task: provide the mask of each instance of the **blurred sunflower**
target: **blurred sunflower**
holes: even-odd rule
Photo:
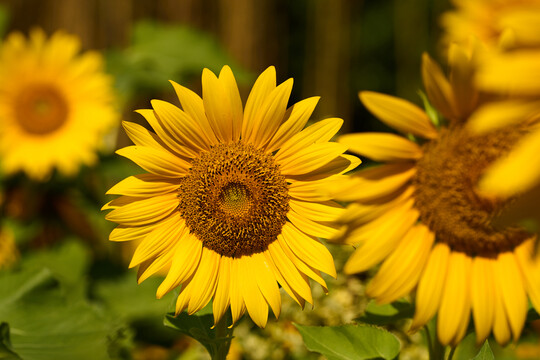
[[[448,45],[455,42],[465,45],[472,36],[490,47],[504,46],[509,45],[523,47],[536,46],[540,45],[540,38],[537,34],[540,30],[540,0],[453,0],[454,9],[443,14],[440,21],[445,32],[442,37],[443,44]]]
[[[11,173],[22,170],[30,177],[36,180],[42,180],[49,176],[54,167],[66,175],[74,174],[81,164],[91,165],[97,159],[95,151],[103,134],[116,124],[118,117],[112,106],[111,80],[103,71],[103,64],[101,56],[93,51],[78,55],[80,44],[79,38],[57,31],[48,41],[43,31],[34,29],[27,40],[21,33],[15,32],[8,36],[0,50],[0,163],[4,173]]]
[[[540,262],[531,258],[533,238],[519,227],[495,228],[491,221],[508,203],[502,200],[484,196],[476,190],[477,181],[487,166],[507,153],[530,129],[525,125],[509,127],[483,135],[470,134],[467,125],[467,115],[481,102],[470,77],[472,59],[468,53],[455,46],[450,51],[450,77],[446,78],[439,67],[425,54],[423,60],[423,80],[429,100],[445,117],[449,124],[436,129],[425,112],[413,104],[391,96],[370,92],[360,92],[360,98],[369,111],[385,123],[414,139],[418,137],[426,140],[416,142],[391,133],[365,133],[340,136],[339,142],[349,146],[351,151],[386,164],[361,171],[352,176],[348,186],[341,185],[335,197],[353,202],[339,221],[349,225],[342,236],[346,243],[358,246],[343,269],[350,274],[364,271],[382,262],[376,275],[368,286],[367,294],[382,303],[388,303],[408,294],[416,287],[416,310],[412,325],[413,330],[420,328],[438,312],[437,332],[441,344],[457,345],[466,332],[472,310],[478,343],[482,342],[492,332],[501,345],[519,337],[524,324],[530,297],[536,309],[540,309]]]
[[[346,177],[341,175],[359,164],[358,158],[343,154],[348,147],[329,141],[341,127],[342,120],[335,118],[323,120],[302,130],[318,102],[318,98],[308,98],[286,109],[293,83],[292,78],[277,86],[275,69],[270,67],[257,78],[244,109],[232,70],[226,65],[217,77],[206,68],[202,75],[203,98],[173,82],[183,110],[167,102],[156,100],[152,101],[153,110],[139,110],[156,133],[134,123],[124,122],[124,127],[135,145],[118,150],[118,154],[127,157],[150,173],[126,178],[107,193],[123,195],[107,204],[103,209],[115,209],[105,217],[120,224],[110,235],[111,241],[129,241],[143,239],[134,254],[130,266],[139,266],[138,281],[142,281],[161,269],[170,266],[168,274],[156,292],[159,298],[181,284],[181,289],[176,305],[177,314],[185,309],[191,314],[201,309],[212,299],[214,317],[216,324],[230,305],[234,323],[247,311],[257,325],[263,327],[267,324],[268,304],[278,318],[281,306],[281,297],[278,284],[301,306],[312,300],[308,276],[327,288],[320,271],[336,276],[332,255],[316,238],[329,238],[338,232],[329,222],[341,214],[343,209],[321,191],[328,183]]]

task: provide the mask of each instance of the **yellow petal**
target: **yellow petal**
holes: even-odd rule
[[[258,148],[263,147],[273,136],[283,121],[293,84],[293,79],[289,79],[270,92],[262,103],[261,107],[256,111],[255,115],[252,119],[252,123],[247,125],[246,127],[245,142],[254,144]]]
[[[534,255],[534,243],[537,239],[529,239],[517,247],[516,247],[515,251],[517,262],[520,268],[526,283],[527,292],[534,307],[540,313],[540,255]]]
[[[131,160],[144,169],[156,175],[173,178],[180,178],[187,174],[191,164],[163,150],[163,151],[148,147],[133,146],[130,146],[117,150],[116,153]]]
[[[177,244],[175,253],[173,257],[171,267],[166,277],[158,288],[156,295],[158,299],[163,297],[167,293],[183,283],[194,273],[198,267],[202,252],[202,242],[192,234],[185,233],[176,237]],[[172,232],[175,232],[173,228]]]
[[[138,265],[144,261],[152,258],[156,258],[165,252],[170,250],[182,236],[187,229],[185,225],[185,222],[178,213],[161,222],[150,234],[149,233],[137,247],[133,255],[132,261],[129,266],[131,268]]]
[[[513,336],[515,341],[519,338],[524,325],[526,316],[528,303],[521,272],[517,264],[515,256],[512,252],[500,253],[495,265],[495,272],[496,280],[499,284],[501,289],[503,303]]]
[[[443,243],[439,243],[434,246],[417,288],[416,296],[415,313],[411,327],[411,331],[416,331],[430,320],[437,311],[440,303],[443,289],[443,285],[446,281],[450,251],[449,247]]]
[[[261,253],[251,255],[251,265],[252,273],[255,274],[255,278],[259,289],[266,301],[270,306],[276,318],[279,318],[281,307],[281,296],[276,278],[272,267],[269,263],[269,259]]]
[[[184,145],[196,151],[204,150],[208,150],[210,145],[209,146],[208,140],[200,126],[184,112],[177,107],[165,101],[157,100],[152,100],[151,103],[163,129],[174,139]]]
[[[303,310],[305,304],[305,300],[294,290],[291,287],[285,279],[277,268],[272,256],[269,251],[264,251],[262,254],[267,260],[266,264],[270,266],[272,272],[275,276],[278,282],[285,291],[288,294],[300,305]]]
[[[127,226],[120,225],[111,231],[109,238],[110,241],[118,242],[129,241],[135,241],[140,240],[153,230],[155,226],[159,225],[159,223],[137,227]]]
[[[247,99],[244,114],[244,120],[242,126],[242,139],[252,138],[255,127],[259,125],[256,124],[256,117],[260,109],[270,94],[276,87],[276,72],[275,67],[270,66],[257,78]]]
[[[206,114],[210,124],[216,136],[221,142],[228,143],[233,142],[233,114],[232,103],[226,90],[223,85],[214,74],[209,70],[205,68],[202,75],[203,101]]]
[[[451,43],[448,53],[450,69],[449,79],[456,103],[456,110],[461,120],[462,119],[466,119],[476,106],[478,99],[478,92],[474,83],[474,68],[475,64],[464,48],[454,43]]]
[[[416,209],[410,209],[411,204],[396,210],[393,221],[388,223],[387,227],[382,227],[363,243],[357,249],[350,257],[344,267],[344,273],[351,274],[361,272],[367,270],[381,261],[390,253],[418,219],[419,214]]]
[[[321,97],[312,97],[301,101],[291,106],[286,112],[284,116],[285,121],[284,121],[266,147],[266,151],[270,153],[278,149],[293,136],[301,131],[306,124],[314,110],[320,98]]]
[[[470,280],[471,258],[466,254],[459,252],[452,252],[449,257],[448,272],[444,285],[442,298],[437,321],[437,333],[441,344],[446,345],[451,343],[455,345],[461,340],[459,337],[459,330],[462,325],[469,322],[470,312]]]
[[[281,244],[282,249],[286,255],[293,263],[299,271],[303,273],[317,282],[322,286],[326,294],[328,293],[328,288],[325,281],[322,277],[320,271],[310,266],[296,255],[291,249],[289,245],[284,240],[282,236],[279,236],[277,241],[280,241],[280,246]]]
[[[396,192],[406,185],[414,175],[416,171],[414,164],[404,163],[395,163],[379,166],[375,166],[362,171],[357,172],[351,177],[351,181],[345,186],[332,192],[335,198],[342,201],[357,201],[361,202],[376,201]]]
[[[285,157],[281,157],[278,161],[277,154],[275,160],[279,163],[280,167],[281,173],[285,175],[296,175],[305,174],[317,170],[342,154],[347,150],[347,147],[341,144],[331,142],[329,143],[319,143],[311,145],[299,151],[296,154]]]
[[[220,319],[221,319],[230,303],[230,299],[231,275],[231,263],[235,259],[224,256],[222,256],[219,271],[215,294],[213,301],[213,306],[214,326],[216,326]]]
[[[365,156],[373,160],[381,162],[406,161],[418,159],[422,157],[422,150],[418,145],[400,136],[389,133],[357,133],[355,134],[349,134],[339,137],[339,142],[348,146],[350,151],[360,155]]]
[[[374,278],[369,285],[366,291],[368,296],[377,298],[379,303],[389,303],[396,300],[410,292],[417,284],[421,274],[430,254],[434,240],[434,235],[425,225],[415,225],[409,230],[389,257],[384,262]]]
[[[135,144],[139,146],[150,147],[159,150],[166,151],[166,149],[161,141],[157,135],[151,132],[142,126],[138,124],[131,122],[123,121],[122,124],[128,136],[133,142]]]
[[[481,90],[486,90],[490,92],[507,93],[515,95],[535,96],[540,89],[540,84],[535,76],[531,76],[531,74],[538,74],[540,70],[540,52],[536,49],[522,49],[515,51],[492,53],[482,59],[476,75],[476,80],[478,85]]]
[[[476,343],[481,344],[490,334],[495,315],[495,290],[493,261],[491,259],[478,256],[473,260],[471,279],[471,288],[472,308],[476,333]]]
[[[231,272],[230,285],[230,304],[231,308],[232,320],[233,324],[235,324],[237,320],[241,318],[244,313],[246,309],[245,303],[242,294],[240,286],[242,279],[241,274],[239,268],[239,258],[235,258],[230,261],[231,266],[230,268]]]
[[[343,214],[344,210],[342,206],[337,203],[333,201],[315,202],[310,202],[292,199],[289,202],[290,208],[309,219],[315,221],[334,221]]]
[[[419,107],[405,100],[396,97],[374,92],[367,91],[359,92],[359,97],[362,102],[370,112],[387,125],[405,134],[414,134],[429,139],[433,139],[437,137],[437,131],[429,119],[426,113]]]
[[[175,252],[174,248],[169,251],[165,252],[160,256],[156,258],[148,260],[140,264],[137,274],[137,280],[138,284],[140,284],[151,276],[165,269],[169,266],[172,260],[173,256]]]
[[[235,141],[239,140],[241,132],[243,119],[243,106],[238,87],[232,71],[229,66],[225,65],[220,72],[219,79],[227,96],[227,101],[226,106],[230,106],[232,129],[232,140]]]
[[[299,272],[290,259],[286,255],[278,241],[275,241],[269,245],[268,250],[275,265],[282,277],[292,289],[308,302],[313,305],[313,301],[307,277]]]
[[[335,278],[337,276],[332,256],[326,247],[319,242],[316,238],[307,235],[299,230],[293,225],[287,222],[282,229],[282,234],[278,237],[278,241],[284,241],[290,248],[296,256],[310,266],[326,273]]]
[[[505,310],[501,286],[495,280],[495,294],[494,298],[495,306],[493,328],[493,334],[497,342],[502,345],[506,345],[510,341],[511,335],[510,325],[508,321],[507,315]]]
[[[137,201],[114,210],[105,216],[106,219],[123,225],[136,226],[149,224],[163,219],[173,212],[178,205],[178,200],[175,194],[167,194]]]
[[[186,286],[194,288],[192,289],[187,309],[190,315],[198,311],[208,304],[215,291],[220,262],[220,255],[213,251],[203,247],[200,263],[199,264],[191,282]]]
[[[307,173],[299,175],[292,175],[287,176],[287,181],[313,181],[325,179],[329,180],[330,177],[336,175],[344,174],[352,170],[358,166],[362,162],[359,158],[350,155],[345,154],[337,157],[319,168]]]
[[[488,168],[479,183],[479,190],[487,194],[504,197],[509,197],[523,192],[530,189],[540,181],[540,158],[538,155],[540,151],[540,131],[537,130],[523,138],[517,145],[509,155],[498,160]]]
[[[427,53],[424,53],[422,57],[422,76],[427,95],[430,101],[445,118],[450,119],[454,119],[458,117],[455,111],[456,108],[454,95],[450,84],[442,72],[439,66],[431,59]]]
[[[201,127],[202,131],[201,136],[205,137],[206,141],[209,145],[213,145],[219,143],[214,133],[206,116],[202,99],[195,93],[189,89],[178,84],[173,81],[170,81],[172,84],[178,97],[182,107],[186,114]]]
[[[467,122],[467,126],[472,132],[479,133],[484,133],[510,125],[527,123],[533,116],[537,114],[540,109],[540,103],[521,100],[506,100],[486,103],[479,107],[470,117]]]
[[[313,221],[295,212],[294,210],[290,210],[287,214],[289,221],[302,231],[310,235],[318,237],[323,238],[329,239],[334,237],[338,232],[338,226],[331,223],[322,223]]]
[[[113,194],[130,196],[135,197],[149,197],[159,195],[163,195],[177,190],[179,186],[178,181],[167,178],[161,177],[151,174],[141,174],[139,175],[131,176],[123,180],[107,191],[107,194]]]
[[[327,185],[327,180],[321,180],[319,181],[296,181],[288,185],[288,192],[291,198],[306,201],[327,201],[333,197],[325,191],[325,185]],[[342,176],[342,179],[345,180],[348,176]]]
[[[328,118],[315,123],[302,131],[292,136],[289,140],[285,142],[275,156],[276,161],[284,160],[288,157],[291,157],[307,148],[311,145],[316,144],[320,144],[328,142],[339,130],[343,123],[343,120],[338,118]]]
[[[177,154],[178,156],[188,158],[194,158],[199,154],[196,150],[182,144],[168,131],[164,128],[163,123],[156,115],[155,111],[148,109],[144,109],[142,110],[136,110],[136,112],[142,115],[156,132],[157,136],[153,137],[160,142],[160,144],[173,154]]]

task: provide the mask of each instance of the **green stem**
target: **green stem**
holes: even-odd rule
[[[457,347],[458,346],[453,346],[455,347],[452,347],[448,356],[447,360],[452,360],[454,354]]]
[[[228,327],[227,324],[227,319],[229,318],[228,314],[224,314],[220,320],[215,326],[216,338],[223,338],[228,340],[223,342],[222,342],[216,350],[211,356],[212,360],[225,360],[229,351],[232,339],[233,338],[234,326]]]

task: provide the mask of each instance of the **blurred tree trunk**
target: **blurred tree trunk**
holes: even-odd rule
[[[320,118],[327,117],[338,117],[343,118],[345,122],[341,131],[348,132],[350,128],[351,107],[349,94],[350,90],[349,76],[350,64],[349,60],[350,54],[351,0],[317,0],[308,3],[307,30],[306,62],[304,78],[304,92],[306,97],[317,95],[322,97],[317,108],[316,117]]]

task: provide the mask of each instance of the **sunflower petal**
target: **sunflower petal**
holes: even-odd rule
[[[444,285],[442,298],[437,321],[437,333],[441,344],[446,345],[451,343],[455,345],[461,340],[459,337],[459,329],[464,321],[468,324],[470,315],[470,278],[471,258],[464,253],[458,252],[451,252],[449,259],[449,268],[452,270],[448,272]]]
[[[494,270],[492,260],[480,256],[476,256],[473,261],[471,277],[471,290],[472,306],[476,335],[476,343],[481,344],[490,334],[495,315],[495,291],[493,290],[496,285],[494,283]]]
[[[184,233],[183,235],[177,236],[175,240],[178,244],[175,251],[170,269],[166,277],[158,288],[156,296],[159,300],[167,293],[178,286],[187,281],[198,267],[202,253],[202,242],[193,235]]]
[[[337,132],[341,127],[343,123],[343,120],[338,118],[327,118],[329,119],[322,120],[314,124],[294,135],[282,145],[281,149],[276,153],[275,158],[278,162],[283,159],[291,157],[307,148],[311,145],[316,144],[320,144],[328,142]]]
[[[269,153],[278,149],[293,136],[301,131],[306,124],[314,110],[320,98],[321,97],[313,97],[301,101],[291,106],[286,112],[284,116],[285,121],[281,125],[272,138],[266,147],[266,151]]]
[[[324,272],[335,278],[337,276],[332,256],[326,247],[319,242],[316,238],[308,236],[293,225],[287,222],[283,227],[281,236],[278,236],[278,241],[284,241],[298,258],[302,259],[308,265]],[[282,246],[283,249],[286,246]]]
[[[118,150],[117,149],[116,153],[131,160],[144,169],[156,175],[172,178],[179,178],[185,176],[190,168],[190,164],[186,161],[179,158],[163,150],[163,151],[148,147],[133,146],[129,146]]]
[[[281,173],[286,176],[289,175],[299,175],[308,173],[317,170],[342,154],[347,150],[346,146],[336,143],[330,142],[328,143],[320,143],[314,144],[303,149],[292,155],[278,159],[277,154],[274,160],[280,164]]]
[[[251,126],[247,127],[246,142],[254,144],[258,148],[265,146],[280,126],[284,118],[293,84],[293,80],[290,79],[281,84],[270,93],[255,114]]]
[[[255,127],[257,126],[256,119],[257,114],[265,101],[276,87],[276,72],[275,67],[270,66],[258,77],[254,84],[246,102],[244,114],[244,120],[242,126],[242,138],[244,139],[252,137]]]
[[[175,194],[167,194],[137,201],[114,210],[109,213],[105,216],[106,219],[123,225],[136,226],[147,225],[165,218],[173,212],[179,204]]]
[[[202,99],[195,93],[189,89],[180,85],[173,81],[170,81],[174,88],[183,109],[187,115],[201,127],[202,131],[200,135],[205,138],[205,142],[209,145],[213,145],[219,143],[214,133],[206,116]]]
[[[422,150],[418,145],[400,136],[389,133],[359,133],[355,134],[349,134],[341,136],[337,141],[348,146],[350,151],[359,155],[365,156],[373,160],[381,162],[407,161],[419,159],[422,155]]]
[[[222,83],[211,71],[205,68],[202,75],[203,101],[206,114],[210,124],[217,138],[222,142],[229,143],[234,141],[234,132],[232,103],[227,92]]]
[[[387,125],[405,134],[414,134],[429,139],[433,139],[437,137],[437,131],[429,119],[426,113],[419,107],[405,100],[396,97],[369,91],[364,91],[359,93],[359,97],[362,102],[370,112]]]
[[[459,116],[454,112],[456,108],[454,94],[450,84],[444,75],[438,64],[433,61],[427,53],[424,53],[422,57],[422,76],[424,84],[428,97],[431,102],[444,117],[448,119],[454,119]]]
[[[220,269],[217,282],[216,289],[213,301],[213,306],[214,326],[216,326],[219,321],[225,313],[226,310],[230,303],[231,272],[231,263],[234,259],[224,256],[221,257]]]
[[[440,304],[444,285],[447,277],[450,252],[449,247],[443,243],[437,243],[434,247],[431,253],[417,289],[416,296],[415,314],[412,322],[410,331],[415,331],[427,323],[435,314]]]
[[[177,190],[179,186],[178,181],[150,174],[141,174],[139,175],[131,176],[118,183],[106,192],[109,194],[113,194],[130,196],[135,197],[148,197],[152,196],[163,195]]]

